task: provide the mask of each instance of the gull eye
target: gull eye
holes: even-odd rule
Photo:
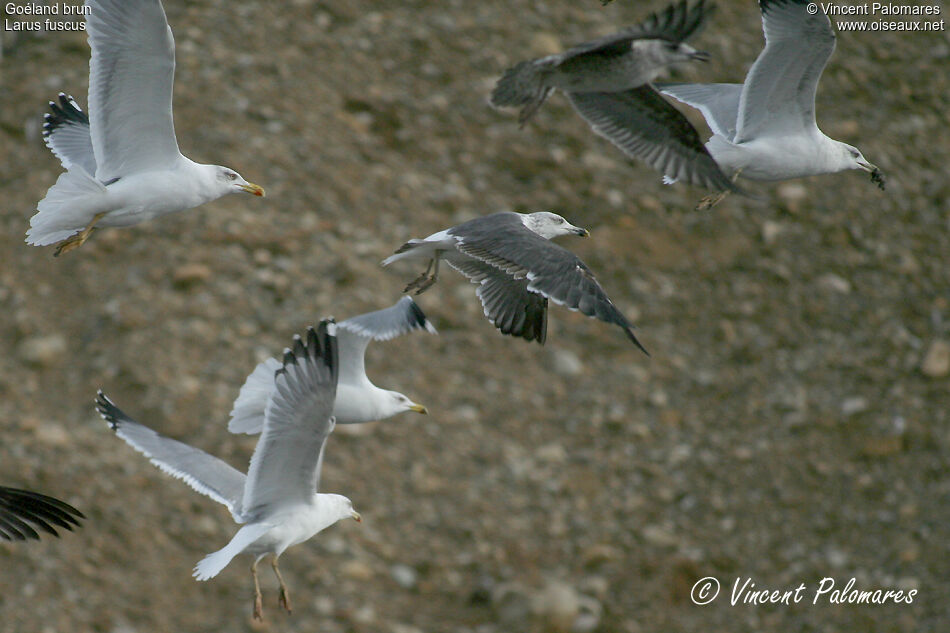
[[[227,178],[232,181],[236,180],[237,178],[237,174],[233,172],[228,172],[227,174]]]

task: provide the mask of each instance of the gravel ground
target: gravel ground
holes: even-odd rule
[[[526,129],[485,104],[494,80],[506,66],[633,23],[664,2],[552,0],[543,2],[289,2],[165,2],[177,42],[176,125],[182,152],[196,160],[225,163],[268,190],[265,200],[235,195],[195,210],[128,229],[98,231],[83,248],[60,258],[22,243],[29,216],[61,169],[39,135],[46,102],[62,89],[85,103],[89,53],[82,32],[5,39],[0,83],[0,481],[58,495],[87,513],[84,528],[59,539],[0,546],[0,620],[4,631],[329,631],[380,632],[947,631],[950,599],[948,430],[950,405],[950,241],[947,121],[950,45],[945,33],[842,33],[818,94],[819,123],[828,135],[856,145],[889,176],[883,193],[858,172],[752,187],[763,201],[732,197],[708,213],[694,212],[700,189],[664,186],[653,171],[627,161],[555,95]],[[470,283],[451,272],[419,300],[441,336],[413,335],[369,350],[370,377],[429,406],[429,417],[410,415],[333,434],[327,453],[322,486],[351,497],[365,521],[341,523],[285,554],[281,563],[296,605],[290,617],[278,609],[275,579],[263,572],[266,623],[251,623],[251,583],[244,558],[207,584],[190,579],[195,561],[224,545],[236,529],[226,510],[167,477],[111,434],[92,409],[97,387],[145,423],[242,466],[255,440],[226,433],[227,412],[249,370],[323,315],[344,317],[390,305],[418,269],[377,264],[398,245],[470,217],[503,209],[553,210],[591,230],[592,240],[561,240],[586,260],[653,354],[647,359],[616,328],[552,306],[546,347],[501,337],[483,317]],[[673,74],[673,80],[739,81],[761,47],[760,17],[753,2],[726,2],[697,42],[714,60]],[[811,599],[824,576],[865,589],[917,589],[912,605],[851,605]],[[781,591],[807,585],[799,605],[729,605],[735,579]],[[689,590],[706,575],[720,579],[723,593],[708,607],[692,604]]]

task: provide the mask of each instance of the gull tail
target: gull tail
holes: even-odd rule
[[[37,205],[38,212],[30,219],[30,227],[26,234],[26,242],[32,245],[41,246],[54,244],[66,239],[85,228],[98,212],[102,211],[101,203],[107,188],[91,176],[83,168],[75,167],[61,174],[56,182],[48,191],[46,196]]]
[[[264,523],[254,523],[241,528],[224,548],[206,556],[196,565],[193,571],[193,577],[199,581],[206,581],[218,575],[231,561],[237,555],[270,530],[272,526]]]
[[[498,81],[490,97],[490,102],[493,107],[523,106],[519,116],[519,123],[524,124],[540,107],[553,91],[553,87],[544,86],[545,67],[536,61],[524,61],[508,69]]]

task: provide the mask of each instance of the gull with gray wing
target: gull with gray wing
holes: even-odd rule
[[[333,414],[338,424],[353,424],[385,419],[407,411],[425,414],[427,409],[401,393],[379,388],[370,381],[365,372],[364,356],[370,341],[385,341],[414,331],[423,330],[436,334],[434,327],[411,297],[405,296],[391,307],[359,315],[335,324],[339,353],[339,375]],[[273,374],[281,365],[276,358],[268,358],[260,363],[248,377],[243,385],[231,411],[227,430],[233,433],[255,434],[260,432],[264,408],[274,386]]]
[[[295,336],[293,348],[285,351],[281,366],[273,375],[274,384],[262,415],[262,432],[246,475],[219,459],[191,446],[163,436],[131,419],[100,391],[96,400],[97,410],[118,436],[164,471],[227,507],[236,521],[244,524],[224,548],[207,556],[196,565],[193,576],[200,582],[215,577],[239,553],[246,552],[255,557],[251,569],[255,591],[253,618],[262,619],[262,599],[257,572],[258,562],[269,553],[273,556],[271,564],[280,585],[280,605],[291,612],[289,593],[278,568],[278,557],[290,546],[303,542],[343,518],[361,519],[349,499],[340,495],[317,492],[326,442],[335,425],[332,413],[338,374],[338,352],[333,322],[323,321],[316,330],[309,328],[305,341]]]
[[[244,192],[263,197],[265,191],[227,167],[195,163],[181,154],[176,140],[172,112],[172,94],[175,65],[174,40],[160,0],[86,0],[86,25],[91,53],[88,97],[90,113],[87,117],[73,98],[61,93],[58,104],[51,101],[44,128],[45,142],[66,170],[37,205],[37,213],[31,218],[26,242],[37,246],[57,244],[56,256],[81,246],[97,227],[125,227],[160,216],[196,207],[230,193]]]
[[[870,172],[872,182],[884,189],[884,177],[880,169],[868,162],[857,148],[826,136],[817,126],[815,115],[815,98],[820,77],[835,49],[836,37],[829,19],[822,11],[810,12],[806,0],[759,0],[766,45],[748,72],[743,84],[662,84],[657,87],[664,93],[700,110],[714,134],[704,146],[720,166],[731,174],[755,181],[774,181],[858,169]],[[719,202],[725,194],[702,200],[699,207],[708,208]]]
[[[421,259],[429,262],[426,271],[408,285],[404,291],[423,292],[437,281],[440,261],[444,261],[478,285],[476,293],[482,303],[485,315],[502,333],[544,343],[546,337],[548,300],[622,328],[629,339],[647,353],[633,333],[633,326],[613,304],[590,270],[577,256],[548,240],[563,235],[588,235],[587,230],[572,225],[559,215],[547,212],[529,213],[500,212],[471,220],[421,239],[412,239],[383,261],[384,266],[403,259]]]
[[[495,107],[521,106],[519,121],[524,124],[556,88],[564,91],[573,107],[596,133],[611,141],[629,157],[643,161],[670,177],[712,189],[735,189],[703,146],[696,131],[683,115],[657,93],[650,83],[670,65],[696,60],[707,61],[709,55],[690,46],[684,41],[698,33],[715,8],[701,0],[692,6],[683,0],[649,17],[640,24],[572,48],[562,53],[520,63],[506,71],[495,87],[489,102]]]

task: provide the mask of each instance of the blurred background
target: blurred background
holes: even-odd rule
[[[40,137],[46,102],[65,90],[86,107],[89,49],[81,31],[4,39],[0,90],[0,482],[61,497],[88,515],[81,530],[37,542],[0,544],[0,629],[19,632],[280,631],[430,632],[946,631],[950,600],[948,422],[950,403],[950,243],[947,112],[950,94],[948,33],[842,33],[818,92],[818,123],[829,136],[855,145],[888,176],[885,193],[859,171],[777,184],[749,184],[763,202],[732,196],[708,213],[693,210],[703,190],[661,184],[659,175],[595,136],[558,93],[522,131],[513,111],[492,111],[486,97],[505,67],[634,24],[665,2],[573,0],[461,2],[165,1],[177,45],[175,120],[181,150],[196,161],[225,164],[268,190],[266,199],[234,195],[189,212],[126,229],[97,231],[84,247],[61,258],[22,243],[29,218],[62,169]],[[378,262],[407,240],[498,210],[552,210],[591,230],[592,240],[560,240],[588,263],[653,357],[638,352],[618,329],[552,305],[545,347],[501,336],[483,316],[472,285],[451,270],[418,301],[441,335],[418,334],[370,347],[366,367],[376,384],[402,391],[431,411],[335,432],[327,449],[321,489],[350,496],[365,521],[340,523],[281,557],[296,611],[281,612],[271,570],[262,567],[266,623],[251,623],[250,559],[242,556],[208,584],[193,581],[191,567],[237,531],[227,510],[160,472],[111,433],[92,408],[97,387],[144,424],[245,468],[256,440],[226,433],[227,414],[247,373],[324,315],[342,318],[391,305],[420,270],[403,263],[384,270]],[[714,57],[669,75],[672,81],[741,81],[763,45],[757,5],[726,1],[694,44]],[[823,576],[864,589],[918,589],[913,604],[880,606],[810,603]],[[809,588],[798,606],[728,604],[736,578],[768,589]],[[689,590],[706,575],[720,579],[723,593],[709,606],[693,605]],[[706,138],[703,118],[687,111]]]

